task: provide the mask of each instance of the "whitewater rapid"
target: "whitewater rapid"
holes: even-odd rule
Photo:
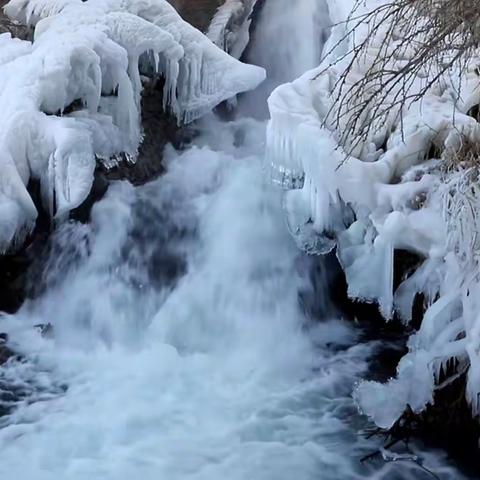
[[[285,228],[278,192],[263,180],[261,148],[265,125],[248,119],[223,125],[211,119],[195,146],[182,153],[167,151],[168,172],[160,179],[140,189],[123,182],[112,186],[104,199],[94,206],[91,225],[69,224],[59,230],[48,268],[49,289],[39,298],[25,305],[17,317],[2,321],[16,345],[30,361],[8,366],[1,374],[33,386],[30,399],[19,404],[0,430],[0,474],[21,480],[86,479],[209,479],[256,480],[388,478],[401,469],[403,479],[426,478],[414,463],[361,465],[359,459],[379,445],[365,440],[354,428],[364,428],[350,397],[353,383],[366,371],[373,345],[356,343],[357,335],[351,326],[336,318],[306,319],[297,297],[312,288],[308,260],[302,257]],[[55,338],[41,338],[32,325],[48,321],[54,324]],[[433,456],[433,467],[440,474],[442,469]]]
[[[112,185],[105,197],[94,206],[89,225],[72,222],[61,226],[52,237],[50,254],[42,269],[43,290],[14,316],[1,319],[1,330],[9,333],[14,347],[25,355],[25,362],[12,362],[0,370],[0,384],[13,384],[27,392],[7,416],[0,418],[0,476],[20,480],[221,480],[352,480],[356,479],[419,480],[432,478],[429,469],[442,479],[461,479],[439,452],[419,451],[425,470],[411,459],[396,462],[379,459],[362,463],[359,459],[382,446],[382,439],[366,439],[367,421],[359,416],[350,395],[354,384],[365,374],[377,344],[361,342],[359,332],[332,309],[323,309],[320,318],[310,316],[298,298],[327,293],[312,283],[311,266],[318,260],[300,253],[286,228],[280,193],[264,179],[265,121],[245,117],[224,124],[211,115],[198,125],[199,134],[190,147],[182,152],[168,147],[165,153],[166,175],[137,189],[124,181]],[[303,29],[297,5],[288,1],[294,31]],[[41,336],[33,325],[52,323],[54,335]],[[275,0],[266,1],[271,22],[276,19]]]

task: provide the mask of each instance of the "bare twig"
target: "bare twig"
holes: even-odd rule
[[[342,43],[351,38],[347,53],[327,66],[319,75],[338,64],[342,64],[339,76],[333,88],[333,100],[324,122],[331,124],[337,132],[339,142],[350,154],[369,137],[385,134],[389,126],[400,122],[403,133],[403,113],[411,104],[420,100],[433,88],[442,91],[454,85],[452,75],[462,75],[480,42],[480,1],[471,0],[391,0],[369,11],[363,11],[364,0],[357,0],[352,12],[346,22],[344,35],[327,55]],[[459,87],[454,100],[460,100],[461,94]]]

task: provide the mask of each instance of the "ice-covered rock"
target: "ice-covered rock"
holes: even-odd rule
[[[0,35],[0,161],[2,172],[0,179],[0,251],[6,249],[32,229],[38,214],[26,187],[31,178],[39,179],[41,185],[43,203],[53,218],[60,219],[84,201],[90,190],[97,159],[112,160],[121,153],[134,160],[142,137],[140,118],[141,68],[149,69],[153,75],[164,79],[164,108],[170,110],[180,123],[189,122],[206,113],[219,103],[235,94],[256,87],[264,78],[266,73],[260,68],[243,64],[217,47],[199,31],[182,20],[173,7],[164,0],[88,0],[12,0],[4,9],[10,17],[35,29],[33,43],[15,39],[8,33]]]
[[[296,232],[309,231],[309,244],[314,244],[314,234],[321,240],[327,232],[335,239],[338,257],[345,271],[350,296],[363,301],[377,302],[384,317],[391,320],[395,311],[405,323],[410,322],[415,295],[423,294],[427,308],[420,331],[409,341],[409,352],[399,364],[397,377],[384,385],[373,382],[361,383],[355,396],[362,410],[382,427],[391,427],[409,405],[414,412],[422,411],[431,401],[448,363],[454,358],[459,369],[469,365],[467,394],[475,414],[480,412],[480,306],[477,299],[480,286],[478,251],[480,196],[478,185],[479,148],[469,165],[448,164],[447,159],[480,142],[480,124],[467,113],[471,107],[480,103],[479,79],[475,72],[480,55],[473,57],[467,66],[455,65],[447,78],[435,76],[438,72],[434,69],[411,81],[407,95],[417,95],[432,78],[432,86],[417,101],[393,108],[398,90],[393,89],[382,101],[379,118],[373,108],[365,114],[365,121],[374,124],[365,135],[355,137],[348,122],[351,117],[337,109],[344,108],[339,101],[351,85],[366,73],[384,39],[385,30],[379,29],[364,55],[352,63],[352,49],[371,32],[365,24],[352,29],[355,22],[349,14],[355,2],[330,0],[329,7],[333,27],[322,64],[292,83],[280,86],[268,99],[271,116],[267,136],[267,165],[274,182],[283,185],[295,199],[287,204],[287,218],[296,218]],[[397,248],[410,251],[425,259],[421,266],[394,291],[394,252]],[[402,49],[402,55],[393,55],[388,66],[393,69],[415,54],[414,49]],[[382,0],[369,0],[358,5],[355,17],[386,2]],[[403,38],[398,31],[385,52],[395,52]],[[347,207],[355,214],[351,222],[338,220]],[[341,77],[346,71],[344,89],[340,89]],[[363,99],[348,99],[352,103]]]

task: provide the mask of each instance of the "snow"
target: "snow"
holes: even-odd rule
[[[272,180],[284,188],[287,218],[298,244],[310,253],[324,253],[337,246],[337,254],[346,274],[349,296],[360,300],[378,303],[381,314],[389,321],[396,313],[407,325],[411,319],[413,302],[417,294],[423,294],[428,307],[421,328],[410,340],[408,353],[399,364],[396,378],[385,384],[362,382],[357,389],[355,397],[361,409],[381,427],[390,428],[409,405],[415,413],[421,411],[432,401],[442,373],[450,360],[455,359],[459,369],[469,365],[467,393],[474,414],[480,413],[480,324],[478,298],[480,279],[478,264],[478,215],[480,210],[477,167],[445,167],[448,159],[466,143],[479,141],[480,125],[466,113],[471,107],[480,103],[479,77],[474,72],[476,62],[472,60],[464,76],[453,70],[449,78],[437,81],[421,101],[411,104],[398,115],[398,110],[387,108],[394,103],[395,90],[384,101],[385,115],[376,120],[366,139],[346,135],[347,118],[341,118],[337,125],[329,114],[337,108],[334,100],[339,93],[337,81],[351,59],[350,49],[367,33],[365,25],[345,37],[352,23],[347,17],[353,5],[352,1],[339,2],[330,0],[329,11],[334,28],[324,51],[327,55],[319,67],[276,89],[268,100],[271,117],[268,128],[266,164]],[[419,256],[420,266],[393,291],[394,253],[399,248]],[[361,62],[356,62],[347,77],[347,86],[363,76],[383,39],[380,32]],[[419,92],[428,78],[416,78],[410,87],[410,93]],[[370,9],[382,2],[370,0],[360,8]],[[407,50],[400,62],[415,52]],[[431,157],[432,146],[441,154]],[[395,42],[387,47],[390,52],[397,48]]]
[[[263,69],[241,63],[218,48],[200,32],[182,20],[173,8],[165,0],[137,1],[94,0],[84,3],[79,0],[12,0],[5,8],[6,13],[13,18],[35,28],[33,43],[11,38],[9,34],[0,35],[0,163],[3,174],[0,180],[0,252],[23,240],[34,225],[38,212],[26,189],[31,178],[40,181],[44,206],[53,218],[60,219],[84,201],[90,190],[97,158],[110,166],[120,152],[134,161],[142,136],[140,121],[140,96],[142,87],[139,66],[150,59],[155,75],[165,77],[164,106],[175,114],[179,122],[190,122],[211,110],[214,106],[236,94],[256,87],[265,77]],[[73,102],[80,104],[76,111],[64,113]]]

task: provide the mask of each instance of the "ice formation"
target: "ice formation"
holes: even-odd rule
[[[211,23],[208,31],[206,35],[212,42],[236,58],[240,58],[248,44],[249,40],[249,31],[251,23],[251,15],[257,0],[226,0],[224,4],[219,7]]]
[[[192,121],[235,94],[255,87],[266,77],[263,69],[241,63],[217,47],[199,31],[182,20],[175,10],[164,0],[88,0],[12,0],[4,9],[10,17],[34,28],[34,42],[21,41],[6,34],[0,35],[0,160],[2,171],[0,179],[0,251],[4,251],[33,227],[37,216],[37,209],[26,188],[30,178],[40,181],[43,205],[57,220],[82,203],[90,191],[97,158],[108,163],[121,153],[134,160],[142,137],[140,118],[141,71],[164,79],[164,107],[172,112],[180,123]]]
[[[468,370],[467,396],[474,414],[480,413],[480,277],[478,251],[480,203],[477,166],[447,161],[460,156],[459,152],[480,141],[480,124],[467,112],[480,103],[480,91],[476,57],[472,59],[464,72],[454,71],[449,77],[436,80],[423,99],[405,107],[401,114],[393,108],[384,115],[366,137],[357,142],[345,136],[346,118],[334,123],[330,116],[338,94],[338,80],[351,60],[351,48],[368,33],[367,25],[350,32],[352,20],[348,16],[355,2],[329,0],[329,11],[334,27],[321,65],[290,84],[280,86],[268,100],[271,116],[267,136],[267,165],[273,181],[285,189],[285,201],[290,227],[301,247],[322,253],[336,245],[338,257],[345,271],[350,297],[377,303],[384,318],[391,319],[395,313],[407,324],[411,321],[413,303],[417,295],[423,295],[427,309],[420,330],[410,337],[408,354],[401,360],[396,377],[385,384],[362,382],[354,393],[360,407],[381,427],[390,428],[408,407],[418,413],[433,401],[435,389],[442,388],[448,367],[448,375],[459,375]],[[419,256],[420,266],[394,290],[393,280],[395,250],[406,250]],[[383,38],[381,29],[367,53],[347,75],[347,86],[365,73]],[[418,92],[434,72],[426,72],[424,78],[416,78],[410,86],[410,93]],[[393,68],[414,54],[413,49],[404,51],[392,61]],[[369,9],[386,2],[370,0],[362,8]],[[392,91],[384,106],[392,105],[396,91]],[[398,46],[395,42],[387,47],[393,52]]]

